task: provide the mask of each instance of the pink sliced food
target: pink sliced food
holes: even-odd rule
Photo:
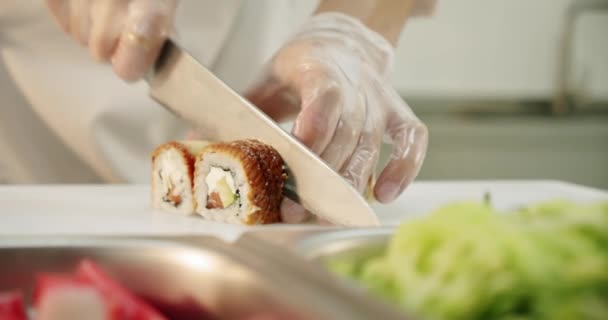
[[[42,300],[45,299],[47,294],[52,291],[62,288],[72,288],[74,287],[78,288],[87,287],[91,286],[79,280],[73,276],[68,274],[56,273],[40,273],[36,275],[36,283],[33,294],[33,301],[35,306],[39,305]]]
[[[82,260],[79,264],[76,270],[76,278],[80,281],[90,284],[97,288],[112,306],[112,320],[168,320],[162,314],[153,307],[127,290],[127,289],[111,278],[100,266],[89,260]]]
[[[77,319],[100,320],[105,320],[110,319],[108,313],[106,302],[94,288],[86,287],[79,288],[75,287],[71,288],[62,288],[55,290],[44,299],[38,307],[37,312],[37,320],[54,320]]]
[[[37,315],[37,320],[53,320],[76,319],[101,320],[111,320],[111,306],[98,289],[89,284],[83,283],[74,278],[68,276],[58,275],[40,275],[35,294],[35,300]]]
[[[46,273],[38,274],[37,283],[34,293],[34,301],[40,320],[77,319],[106,320],[167,320],[163,315],[147,303],[130,292],[124,287],[114,280],[99,266],[88,260],[83,260],[78,266],[74,275],[54,274]]]
[[[16,292],[10,292],[0,293],[0,320],[27,320],[26,312],[23,301],[23,296],[21,292],[14,291]]]
[[[215,319],[204,308],[199,306],[193,301],[185,300],[178,304],[169,304],[160,301],[156,304],[137,296],[109,276],[100,266],[89,260],[81,260],[73,274],[55,273],[40,273],[36,275],[35,287],[33,293],[33,306],[36,320],[67,320],[76,319],[99,320],[160,320]],[[28,320],[22,292],[15,291],[11,292],[0,293],[0,320]]]

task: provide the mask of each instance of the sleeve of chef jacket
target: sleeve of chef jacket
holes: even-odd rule
[[[24,0],[3,0],[1,23],[10,22],[12,26],[1,33],[6,44],[2,49],[2,59],[11,80],[23,95],[33,111],[48,130],[105,182],[147,182],[149,178],[149,152],[157,145],[167,140],[178,138],[187,130],[177,119],[150,99],[145,84],[128,85],[117,78],[108,66],[96,64],[88,55],[88,51],[60,31],[48,14],[42,1]],[[31,141],[34,148],[43,147],[44,141]]]
[[[128,85],[116,77],[109,66],[95,63],[86,50],[62,32],[55,24],[41,0],[7,0],[13,3],[16,11],[23,11],[22,16],[31,18],[27,22],[11,30],[8,35],[13,43],[1,53],[14,82],[24,95],[34,111],[57,137],[99,176],[106,182],[125,182],[144,183],[149,181],[150,163],[150,151],[163,142],[184,137],[188,129],[185,124],[149,98],[147,85],[142,82]],[[203,63],[209,63],[222,46],[223,38],[229,34],[232,19],[236,16],[240,0],[228,0],[220,2],[209,0],[182,0],[178,17],[178,36],[185,43],[199,48],[187,47],[191,51],[205,53],[201,55]],[[201,37],[208,34],[207,39]]]
[[[68,148],[48,127],[33,109],[14,82],[4,57],[6,52],[14,52],[19,44],[16,38],[22,30],[36,18],[32,10],[34,1],[4,0],[0,2],[0,156],[0,183],[28,183],[82,183],[99,182],[99,177]]]

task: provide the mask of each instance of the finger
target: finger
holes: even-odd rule
[[[274,120],[278,122],[289,120],[300,110],[300,100],[297,96],[296,92],[287,85],[266,72],[259,80],[255,81],[253,86],[247,90],[244,96],[252,103]]]
[[[317,154],[321,154],[329,143],[335,132],[343,106],[342,96],[338,85],[327,77],[305,82],[300,90],[302,103],[302,108],[294,123],[293,135]]]
[[[387,132],[393,145],[393,149],[388,163],[382,172],[374,189],[374,193],[377,200],[384,203],[390,202],[400,195],[403,191],[415,178],[419,172],[425,157],[428,143],[428,128],[416,118],[403,100],[399,98],[396,93],[390,93],[393,97],[390,102],[397,106],[391,116],[387,125]]]
[[[46,0],[46,3],[55,20],[64,32],[69,33],[70,31],[70,1],[66,0]]]
[[[426,152],[428,141],[428,130],[424,124],[420,123],[406,124],[390,135],[393,143],[393,151],[387,165],[383,170],[374,189],[375,198],[384,203],[393,201],[396,197],[400,195],[403,191],[415,178],[418,174],[422,165]]]
[[[78,42],[82,45],[86,46],[88,42],[90,30],[90,22],[91,18],[90,13],[90,0],[73,0],[70,10],[70,30],[73,37]]]
[[[367,110],[365,122],[355,150],[340,171],[341,175],[354,186],[356,190],[363,194],[365,192],[376,165],[379,159],[379,153],[382,141],[385,124],[382,115],[378,112],[373,112],[376,106],[370,105]]]
[[[91,8],[92,24],[89,42],[89,48],[92,56],[97,60],[101,62],[108,62],[116,48],[122,31],[124,28],[124,23],[126,16],[127,2],[120,0],[102,0],[100,1],[94,1]]]
[[[186,140],[200,140],[204,137],[203,136],[200,131],[196,130],[189,130],[186,136]]]
[[[169,34],[173,25],[173,21],[175,10],[175,2],[164,0],[133,0],[128,7],[124,30],[120,38],[116,51],[111,60],[116,74],[123,79],[127,81],[134,81],[140,79],[155,61],[165,40]]]
[[[365,95],[361,95],[354,90],[350,94],[344,93],[344,107],[339,121],[332,139],[320,157],[333,169],[339,170],[353,153],[357,144],[365,123],[366,111],[366,105],[368,102]]]
[[[437,5],[437,0],[417,0],[414,5],[411,16],[431,16],[435,13]]]
[[[313,220],[313,223],[318,225],[325,226],[334,226],[337,225],[328,220],[317,216],[315,216]]]
[[[287,223],[293,224],[297,223],[301,223],[305,221],[311,217],[311,214],[304,208],[297,203],[289,199],[285,198],[282,203],[281,208],[281,212],[282,222]]]

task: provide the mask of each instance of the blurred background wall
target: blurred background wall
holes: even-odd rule
[[[461,0],[455,1],[441,0],[434,18],[413,20],[407,27],[400,42],[393,80],[398,90],[430,128],[430,149],[419,180],[449,179],[558,179],[608,189],[608,0]],[[388,148],[382,157],[388,157]]]

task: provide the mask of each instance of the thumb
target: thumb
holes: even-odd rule
[[[281,217],[283,222],[290,224],[302,223],[312,216],[305,208],[304,208],[297,203],[287,198],[285,198],[282,203],[281,208]]]
[[[341,91],[335,86],[322,80],[320,81],[313,81],[309,84],[303,84],[301,90],[302,94],[302,109],[294,122],[293,135],[308,147],[315,153],[320,155],[324,151],[334,135],[339,122],[343,104]]]

